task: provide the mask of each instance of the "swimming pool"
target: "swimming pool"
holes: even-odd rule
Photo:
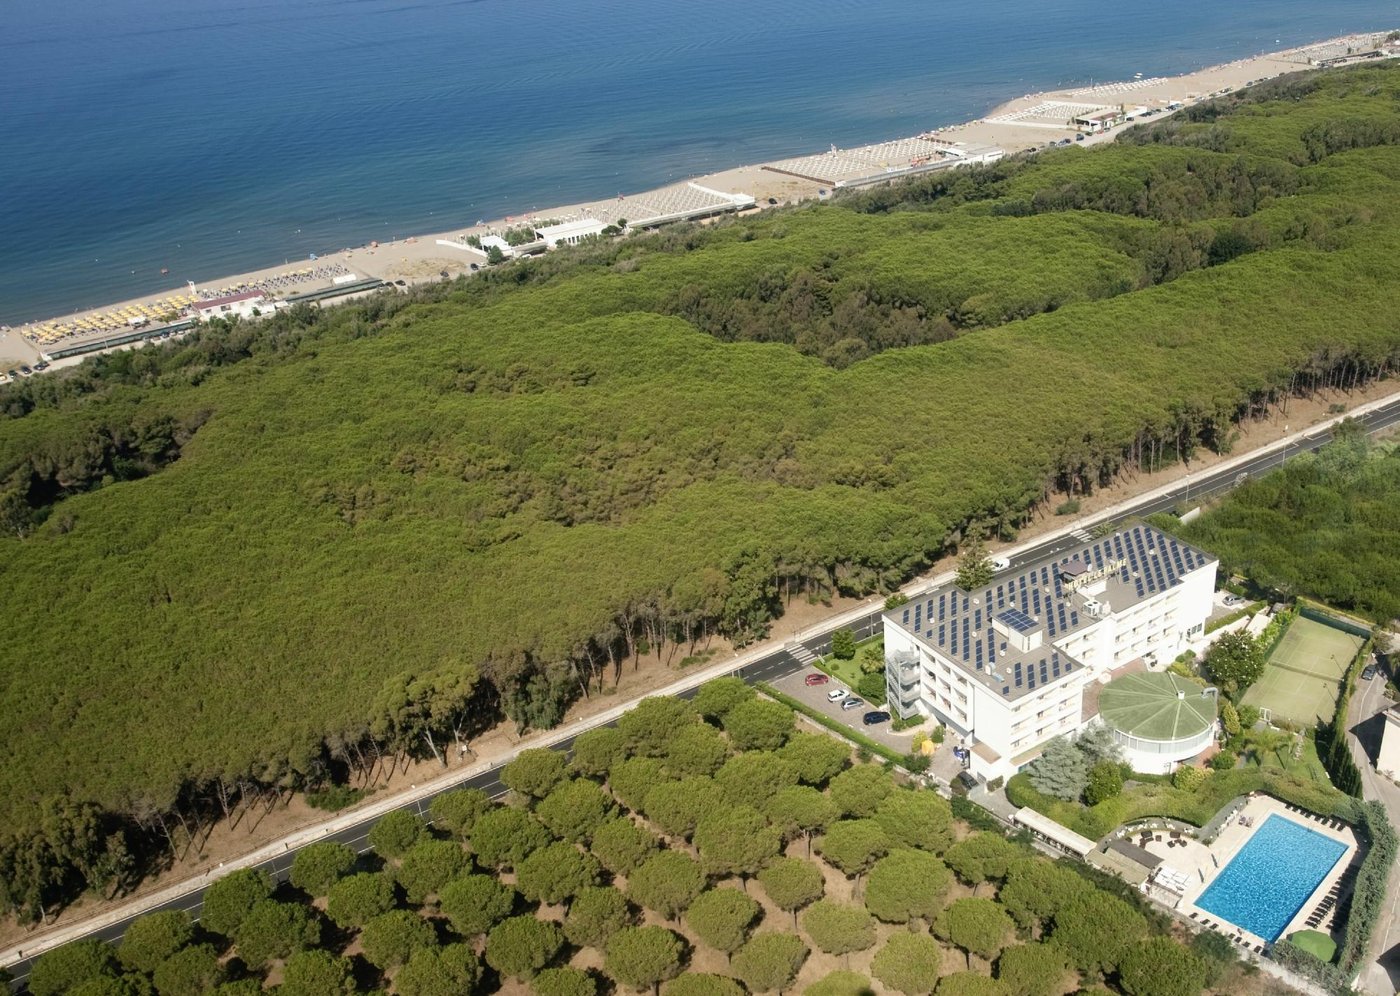
[[[1282,816],[1271,814],[1195,902],[1196,906],[1272,942],[1278,937],[1347,849],[1344,844]]]

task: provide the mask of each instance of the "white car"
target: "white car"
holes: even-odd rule
[[[848,690],[840,687],[836,687],[829,691],[827,697],[830,702],[835,702],[845,699],[849,694]]]
[[[1006,557],[994,557],[990,559],[990,563],[994,571],[998,573],[1009,569],[1011,565],[1010,559]]]

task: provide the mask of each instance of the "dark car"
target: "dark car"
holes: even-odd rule
[[[891,713],[884,711],[873,711],[865,714],[863,718],[864,725],[870,726],[886,722],[891,719]]]
[[[1378,672],[1377,665],[1371,664],[1365,667],[1361,673],[1361,678],[1368,681],[1375,678]]]
[[[823,673],[814,673],[806,676],[805,683],[808,686],[815,686],[827,684],[830,680],[829,676]]]
[[[841,703],[842,710],[850,710],[865,704],[861,698],[854,696],[850,696]]]

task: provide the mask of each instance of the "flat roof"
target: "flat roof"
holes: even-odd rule
[[[1214,557],[1152,527],[1140,523],[994,578],[988,586],[969,593],[950,582],[917,599],[885,613],[883,617],[948,659],[962,664],[966,672],[1011,701],[1082,670],[1082,665],[1052,645],[1099,621],[1105,612],[1119,613],[1178,584],[1184,575],[1215,561]],[[1024,652],[992,626],[994,619],[1015,608],[1045,632],[1041,645]],[[1066,572],[1076,560],[1087,568],[1071,579]],[[1086,590],[1102,584],[1103,590],[1090,596]]]
[[[589,218],[565,222],[555,225],[535,228],[537,236],[544,240],[563,238],[578,234],[590,234],[601,232],[609,223],[595,219]]]
[[[1023,807],[1017,811],[1014,817],[1015,821],[1081,856],[1086,855],[1096,847],[1095,842],[1028,807]]]
[[[262,299],[266,297],[265,292],[258,290],[252,290],[226,296],[195,302],[193,306],[198,310],[202,310],[254,299]]]

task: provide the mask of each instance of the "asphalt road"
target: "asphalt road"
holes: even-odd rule
[[[1215,496],[1279,466],[1299,454],[1314,450],[1332,440],[1331,431],[1320,431],[1280,451],[1262,455],[1224,471],[1189,476],[1165,496],[1140,502],[1105,522],[1114,523],[1159,512]],[[734,672],[749,682],[770,682],[799,670],[806,666],[793,656],[788,645]],[[1062,536],[1035,545],[1012,558],[1012,566],[1020,566],[1084,544],[1072,536]],[[1400,400],[1358,418],[1369,432],[1373,433],[1400,423]],[[367,836],[378,816],[320,840],[340,841],[362,852],[368,849]],[[495,797],[505,794],[497,767],[448,788],[478,788]],[[178,899],[138,915],[168,909],[185,909],[198,918],[205,889],[201,887]],[[280,880],[286,879],[296,851],[258,866]],[[86,936],[117,942],[136,915],[110,926],[96,930]],[[879,629],[881,612],[876,608],[866,620],[852,626],[858,639],[864,639]],[[823,655],[830,650],[831,630],[801,643],[811,654]],[[33,961],[27,958],[8,967],[17,991],[22,990]],[[434,796],[402,807],[425,816]],[[556,744],[554,748],[568,751],[574,742],[572,737]]]

